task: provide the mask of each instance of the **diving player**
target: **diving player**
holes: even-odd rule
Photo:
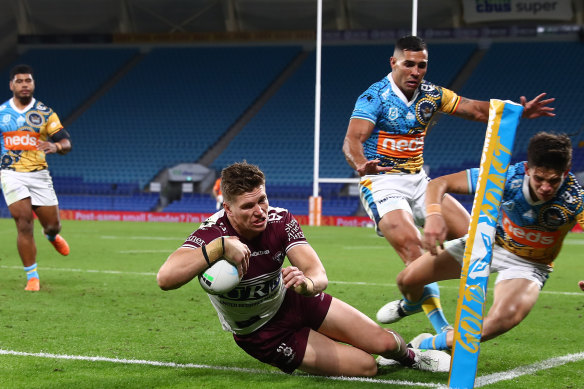
[[[265,176],[257,166],[243,162],[231,165],[222,170],[221,185],[224,198],[223,208],[204,222],[162,265],[157,276],[158,285],[164,290],[176,289],[190,281],[220,258],[224,258],[236,266],[243,275],[242,282],[231,291],[220,295],[209,295],[224,330],[231,332],[237,345],[256,359],[290,373],[297,369],[312,374],[342,376],[374,376],[377,372],[377,364],[372,352],[397,361],[402,365],[428,371],[447,372],[450,366],[450,355],[433,349],[425,352],[406,347],[405,341],[394,331],[383,328],[358,310],[324,292],[328,284],[326,273],[318,255],[308,242],[299,224],[287,210],[270,206],[265,190]],[[284,263],[286,256],[290,262],[289,266]]]
[[[572,155],[571,139],[565,135],[540,132],[531,138],[528,147],[527,162],[521,162],[509,167],[501,204],[501,209],[497,225],[490,272],[498,274],[495,284],[493,304],[484,320],[481,341],[487,341],[510,330],[521,322],[535,305],[540,292],[553,269],[553,262],[560,252],[564,238],[577,222],[583,223],[584,191],[570,171]],[[406,300],[415,303],[422,297],[424,285],[430,282],[459,278],[464,254],[466,237],[444,243],[445,250],[440,248],[446,237],[446,224],[438,206],[427,218],[422,244],[429,252],[420,257],[398,275],[397,283]],[[426,204],[440,204],[445,193],[471,194],[475,192],[478,178],[478,169],[474,168],[434,179],[427,185]],[[435,335],[421,334],[412,341],[412,346],[427,349],[451,349],[453,342],[453,330]]]

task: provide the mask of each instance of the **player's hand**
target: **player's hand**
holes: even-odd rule
[[[579,285],[580,289],[584,291],[584,281],[579,281]]]
[[[58,148],[55,143],[46,141],[39,141],[36,148],[41,151],[45,152],[47,154],[57,153],[58,152]]]
[[[224,257],[227,261],[236,266],[241,277],[246,274],[249,267],[249,261],[251,252],[247,245],[241,242],[238,237],[232,236],[224,236],[224,242],[225,248]]]
[[[289,266],[282,269],[282,273],[284,285],[286,289],[293,287],[295,292],[299,294],[306,295],[313,295],[314,289],[314,284],[310,278],[307,278],[301,270],[294,266]]]
[[[447,229],[446,224],[442,215],[438,214],[434,214],[426,217],[423,237],[422,240],[422,247],[433,255],[437,255],[438,253],[437,247],[440,246],[443,250],[443,242],[445,241],[447,233]]]
[[[356,169],[360,177],[367,175],[374,175],[383,172],[387,172],[393,169],[393,167],[385,167],[378,165],[381,161],[378,159],[373,160],[367,160],[364,164],[358,165]]]
[[[520,103],[524,108],[522,116],[524,118],[531,119],[541,117],[543,116],[552,117],[556,114],[552,112],[556,109],[547,105],[555,101],[555,98],[551,98],[542,100],[546,95],[546,93],[542,93],[531,100],[527,101],[525,96],[520,96]]]

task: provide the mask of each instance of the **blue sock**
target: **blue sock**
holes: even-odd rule
[[[421,305],[435,330],[436,333],[440,333],[444,331],[449,324],[444,315],[440,301],[440,294],[438,284],[435,282],[425,286],[423,295],[421,299]]]
[[[27,274],[27,280],[31,279],[32,278],[39,278],[39,276],[37,270],[37,265],[36,263],[32,265],[27,267],[24,267],[24,269]]]
[[[419,348],[422,349],[449,350],[450,349],[447,345],[446,340],[447,331],[446,331],[434,336],[423,340],[420,344]]]
[[[412,302],[408,300],[404,297],[402,295],[403,302],[402,307],[404,311],[409,312],[417,312],[421,310],[423,298],[419,300],[416,302]]]
[[[57,234],[53,235],[49,235],[47,234],[45,235],[47,239],[51,242],[53,242],[56,238]]]

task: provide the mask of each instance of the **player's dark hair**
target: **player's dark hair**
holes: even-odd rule
[[[554,134],[546,132],[539,132],[530,139],[527,154],[529,167],[537,167],[551,169],[555,170],[559,172],[564,172],[570,169],[572,157],[572,146],[570,138],[564,134]]]
[[[409,51],[413,51],[417,52],[427,50],[427,46],[425,42],[419,37],[415,36],[405,36],[396,41],[395,48],[402,51],[406,50]]]
[[[13,80],[16,75],[19,74],[29,74],[33,75],[34,73],[33,68],[30,66],[25,64],[21,64],[13,67],[10,72],[10,80]]]
[[[225,202],[230,202],[234,200],[236,196],[240,195],[247,192],[250,192],[260,186],[265,184],[265,176],[258,166],[244,162],[235,163],[223,169],[221,173],[221,189]]]

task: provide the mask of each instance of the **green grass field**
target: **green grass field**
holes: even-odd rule
[[[223,388],[231,386],[241,388],[371,388],[436,387],[447,383],[448,376],[400,368],[384,368],[375,379],[352,380],[310,376],[300,373],[288,376],[251,358],[236,346],[229,333],[222,331],[215,312],[200,286],[195,281],[175,291],[162,292],[156,285],[155,274],[168,255],[179,246],[196,226],[188,224],[117,222],[63,222],[63,233],[72,248],[69,257],[61,257],[43,237],[37,221],[36,232],[41,293],[24,292],[25,276],[16,248],[16,231],[12,219],[0,219],[0,388]],[[532,313],[515,330],[482,345],[476,387],[495,388],[584,388],[581,376],[584,369],[584,293],[577,288],[577,281],[584,278],[581,264],[584,235],[573,234],[568,237],[556,267]],[[304,227],[304,231],[325,265],[330,282],[327,292],[353,305],[371,317],[382,304],[399,297],[394,279],[403,266],[388,244],[370,229],[345,227]],[[415,315],[391,326],[408,339],[422,332],[432,332],[425,315]],[[448,318],[454,321],[458,281],[441,282],[442,302]]]

